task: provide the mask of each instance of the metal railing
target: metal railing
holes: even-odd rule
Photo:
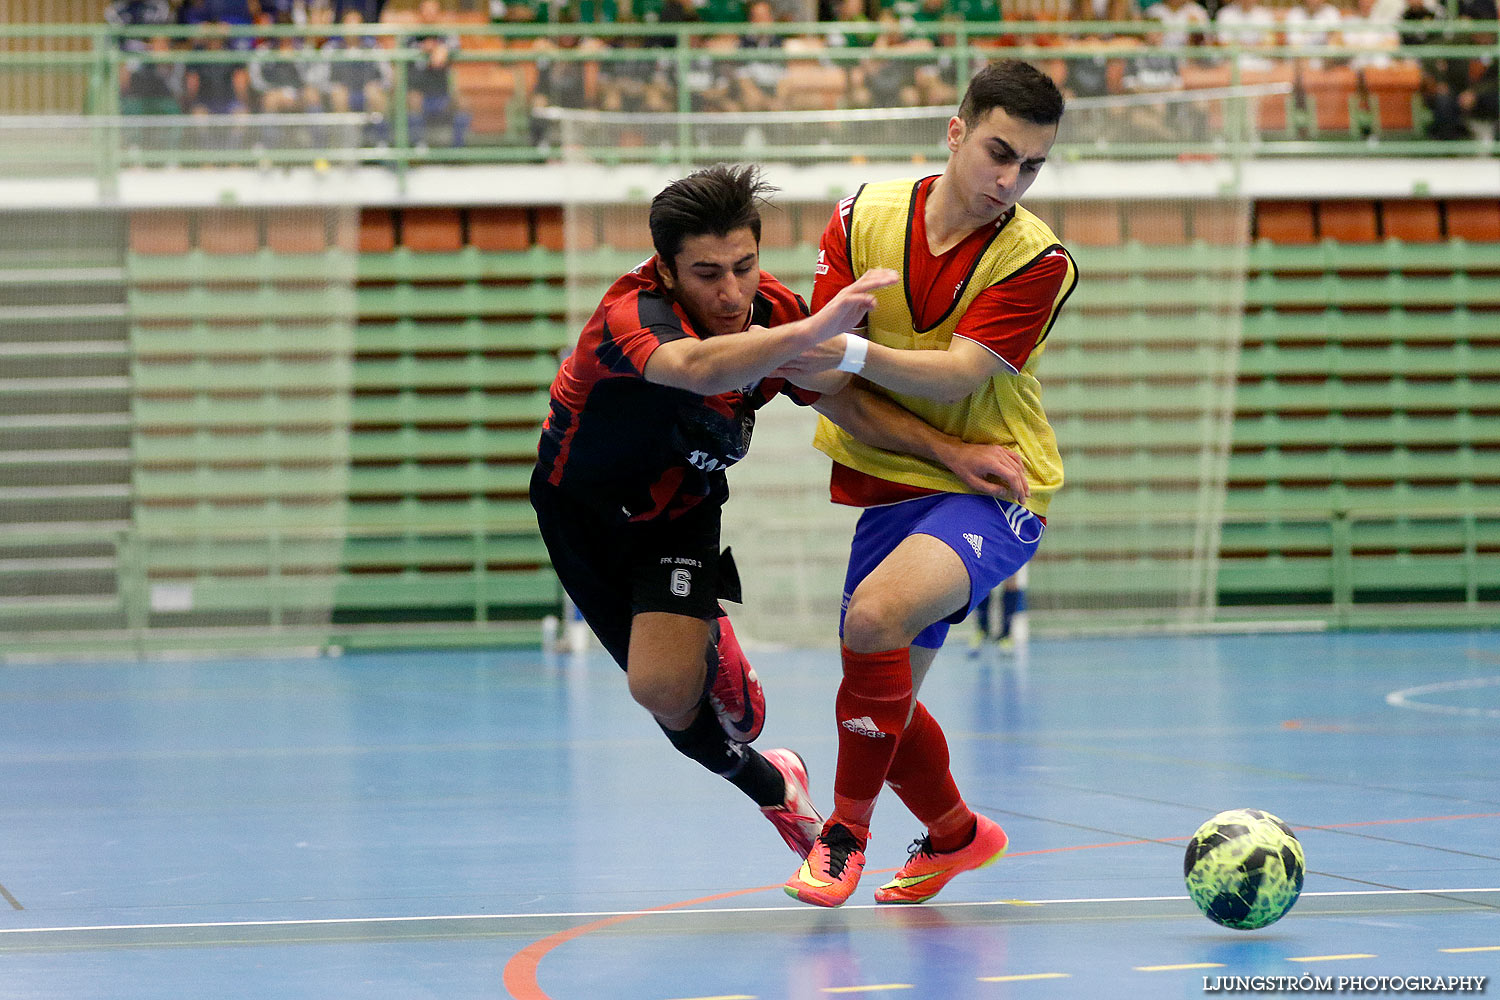
[[[9,115],[82,115],[96,121],[101,134],[88,138],[95,173],[193,162],[255,166],[336,163],[385,164],[399,171],[421,163],[541,163],[560,156],[558,141],[533,110],[551,104],[544,77],[577,63],[594,87],[633,76],[650,86],[649,111],[685,113],[701,110],[701,81],[726,67],[770,66],[770,75],[814,65],[835,70],[833,92],[769,94],[795,108],[851,109],[853,91],[838,92],[836,80],[864,73],[877,62],[918,67],[953,91],[984,61],[1003,55],[1045,64],[1061,77],[1085,62],[1116,81],[1137,60],[1165,56],[1187,70],[1221,66],[1225,86],[1279,82],[1290,85],[1273,127],[1218,134],[1210,147],[1237,156],[1365,155],[1488,156],[1494,153],[1493,133],[1440,142],[1422,135],[1425,98],[1420,89],[1394,93],[1407,126],[1392,130],[1370,106],[1371,95],[1356,72],[1349,89],[1312,96],[1310,68],[1344,66],[1379,57],[1430,71],[1442,61],[1500,59],[1496,23],[1439,21],[1391,25],[1428,42],[1387,51],[1343,45],[1247,47],[1239,44],[1164,47],[1158,22],[1079,22],[919,23],[900,26],[900,41],[926,40],[930,47],[823,44],[827,37],[881,34],[890,26],[870,23],[521,25],[481,23],[124,28],[95,25],[0,25],[0,72]],[[175,148],[138,141],[142,131],[122,123],[122,88],[137,67],[162,66],[185,72],[226,65],[246,69],[284,62],[320,72],[352,62],[379,66],[385,105],[333,143],[315,116],[277,130],[257,108],[258,96],[240,82],[241,106],[219,113],[184,114],[182,130],[161,128],[160,135],[203,135],[215,130],[230,139]],[[426,56],[410,43],[436,34],[456,41],[445,106],[425,110],[411,78]],[[1059,152],[1074,159],[1211,152],[1195,140],[1099,143],[1063,138]],[[621,157],[674,162],[690,157],[671,142],[599,152]],[[930,137],[913,135],[907,143],[881,152],[897,160],[934,152]],[[1350,102],[1334,127],[1321,125],[1310,104],[1316,99]],[[779,47],[728,48],[709,39],[774,35]],[[841,160],[862,151],[825,142],[809,155]],[[315,87],[308,111],[328,112],[327,86]],[[15,155],[0,151],[0,172],[22,169]],[[351,40],[343,49],[315,47],[329,37]],[[300,37],[304,47],[282,50],[273,40]],[[1187,72],[1165,89],[1194,88]],[[146,50],[157,37],[172,41],[166,51]],[[417,134],[436,118],[443,134]],[[73,85],[49,88],[42,82],[62,76]],[[1252,70],[1247,55],[1271,68]],[[586,31],[589,44],[573,44]]]

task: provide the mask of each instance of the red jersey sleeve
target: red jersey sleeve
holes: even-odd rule
[[[692,336],[683,319],[671,302],[658,294],[637,291],[616,302],[606,311],[598,352],[599,360],[612,374],[641,377],[652,353],[662,344]]]
[[[978,343],[999,357],[1013,374],[1019,373],[1034,349],[1046,335],[1061,305],[1058,299],[1072,271],[1070,258],[1062,247],[1052,247],[1030,264],[976,296],[959,322],[954,335]]]
[[[855,280],[849,256],[849,226],[851,221],[854,195],[842,200],[836,208],[820,240],[818,259],[816,264],[812,308],[814,312],[822,308],[841,290]]]
[[[773,276],[763,271],[756,308],[752,310],[751,322],[769,328],[796,321],[809,315],[810,311],[805,301]],[[821,398],[819,393],[801,388],[788,381],[777,378],[767,378],[761,382],[756,392],[754,405],[758,408],[777,395],[784,395],[798,405],[807,406]],[[768,309],[759,308],[761,302],[765,303]]]

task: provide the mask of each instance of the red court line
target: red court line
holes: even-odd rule
[[[537,972],[541,959],[561,945],[589,933],[652,913],[665,912],[756,893],[783,888],[779,884],[743,889],[672,903],[635,912],[615,915],[552,934],[531,943],[511,958],[503,969],[503,984],[515,1000],[553,1000],[552,996],[541,989],[537,980]],[[1500,812],[1363,821],[1315,826],[1296,826],[1301,830],[1332,830],[1344,828],[1500,817]],[[1178,837],[1131,840],[1013,852],[1008,857],[1018,857],[1188,840],[1191,837]],[[897,870],[896,869],[870,870],[867,874],[883,874]]]
[[[1353,822],[1320,826],[1300,826],[1295,829],[1320,830],[1328,830],[1367,826],[1392,825],[1425,822],[1438,822],[1442,821],[1500,817],[1500,813],[1491,812],[1489,813],[1467,814],[1427,817],[1376,820]]]
[[[579,936],[651,913],[669,911],[754,893],[780,888],[780,884],[737,890],[659,906],[633,913],[619,914],[585,924],[539,939],[520,951],[509,960],[503,971],[503,984],[516,1000],[552,1000],[551,996],[540,989],[536,976],[540,960],[553,949]]]

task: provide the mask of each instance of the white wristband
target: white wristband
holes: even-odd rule
[[[869,344],[868,340],[853,333],[846,333],[845,338],[845,347],[843,355],[837,366],[838,370],[857,375],[865,365]]]

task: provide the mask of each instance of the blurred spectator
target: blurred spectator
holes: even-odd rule
[[[307,0],[257,0],[256,7],[257,23],[280,24],[307,24]]]
[[[1497,60],[1493,50],[1496,40],[1495,32],[1473,32],[1469,38],[1460,40],[1470,44],[1491,46],[1491,53],[1475,60],[1469,60],[1462,75],[1455,73],[1453,81],[1459,108],[1473,131],[1482,133],[1487,138],[1493,138],[1500,118],[1500,78],[1497,74]],[[1461,0],[1458,12],[1461,20],[1494,22],[1500,19],[1495,0]]]
[[[177,22],[184,25],[200,25],[213,24],[243,26],[255,24],[255,13],[252,9],[250,0],[182,0],[177,9]],[[254,39],[248,36],[227,37],[226,47],[234,50],[249,51],[254,45]]]
[[[703,0],[698,5],[698,13],[701,20],[709,23],[729,25],[744,23],[746,16],[744,0]],[[816,15],[809,15],[807,19],[811,19]]]
[[[746,60],[741,62],[737,76],[737,98],[745,111],[773,110],[776,105],[776,96],[786,71],[786,62],[780,59]],[[743,34],[738,42],[741,50],[780,50],[785,40],[779,34]],[[770,0],[752,0],[747,9],[747,23],[753,25],[773,25],[776,21],[775,12]]]
[[[1183,104],[1162,101],[1130,107],[1126,116],[1126,136],[1133,140],[1176,142],[1189,132],[1185,132],[1191,113]],[[1181,90],[1183,85],[1178,57],[1169,53],[1158,51],[1134,55],[1127,59],[1121,85],[1123,92],[1135,94],[1168,93]],[[1165,31],[1151,30],[1144,33],[1144,46],[1148,49],[1161,49],[1164,45]]]
[[[578,23],[588,24],[593,23],[613,24],[621,21],[619,0],[571,0],[566,9]],[[496,21],[506,20],[505,11],[508,6],[506,0],[490,0],[491,20]]]
[[[1216,42],[1221,46],[1238,49],[1238,65],[1244,70],[1262,70],[1272,67],[1272,62],[1261,50],[1276,45],[1277,24],[1275,14],[1258,0],[1230,0],[1220,6],[1214,17]]]
[[[437,32],[436,26],[443,22],[445,14],[440,0],[421,0],[418,9],[418,25],[420,29],[431,29],[412,34],[406,44],[419,52],[419,58],[408,66],[407,76],[409,129],[412,143],[426,145],[428,125],[445,121],[450,124],[452,146],[463,146],[467,131],[468,116],[454,98],[451,55],[459,49],[459,41],[456,36]]]
[[[523,0],[491,0],[489,7],[491,23],[520,24],[547,23],[549,14],[547,2],[534,5]],[[613,13],[601,14],[593,9],[593,5],[586,2],[583,6],[589,7],[589,17],[580,19],[574,7],[565,8],[559,15],[569,15],[562,20],[587,20],[592,21],[597,17],[602,16],[604,23],[614,23],[615,17]]]
[[[660,10],[654,18],[656,23],[670,25],[695,23],[699,20],[697,12],[689,0],[663,0]],[[678,41],[678,35],[674,33],[648,37],[645,44],[651,48],[675,48]]]
[[[957,105],[959,97],[958,57],[951,51],[956,44],[956,38],[952,33],[945,33],[920,36],[929,40],[936,50],[931,61],[924,60],[916,67],[915,76],[918,93],[917,106],[928,107]]]
[[[596,37],[582,38],[578,35],[565,35],[552,39],[540,39],[535,47],[537,76],[531,95],[531,106],[533,111],[548,107],[579,108],[593,107],[598,99],[601,71],[598,63],[554,58],[548,54],[558,52],[568,53],[589,50],[604,50],[605,44]],[[531,144],[555,143],[560,139],[558,124],[533,116],[530,125]]]
[[[323,81],[329,110],[340,113],[362,112],[381,116],[380,120],[372,124],[364,138],[365,143],[389,142],[389,124],[386,118],[393,79],[393,71],[389,62],[383,59],[357,60],[334,58],[323,64]],[[321,51],[331,54],[359,51],[380,52],[380,46],[376,37],[344,35],[329,37],[322,42]],[[359,10],[351,8],[345,10],[340,23],[347,27],[357,27],[365,22]]]
[[[1421,95],[1429,116],[1426,133],[1429,138],[1444,140],[1467,139],[1470,135],[1451,82],[1452,70],[1448,59],[1440,57],[1422,57],[1417,60],[1422,70]],[[1429,45],[1441,45],[1444,41],[1441,33],[1416,29],[1434,24],[1442,17],[1440,11],[1426,0],[1408,0],[1400,18],[1403,25],[1401,36],[1403,47],[1418,48]]]
[[[836,30],[826,33],[825,42],[829,48],[865,48],[874,45],[878,33],[873,30]],[[862,25],[872,25],[866,0],[837,0],[831,21]]]
[[[1139,19],[1141,13],[1139,5],[1135,0],[1075,0],[1070,16],[1070,20],[1078,21],[1119,22],[1131,22]]]
[[[387,0],[332,0],[334,19],[339,23],[350,23],[345,20],[348,12],[352,10],[357,11],[363,23],[371,24],[380,23]]]
[[[177,114],[181,112],[184,89],[184,68],[180,63],[137,60],[129,60],[122,67],[121,110],[124,115],[158,115]],[[147,47],[145,51],[155,55],[164,55],[172,51],[169,38],[158,36],[142,41]]]
[[[1107,52],[1108,44],[1094,37],[1076,39],[1071,47],[1075,50],[1088,50],[1093,53],[1087,56],[1075,55],[1066,59],[1063,80],[1059,86],[1067,98],[1106,96],[1110,92],[1109,79],[1110,58]]]
[[[182,24],[199,24],[218,23],[234,25],[248,25],[254,23],[256,10],[252,5],[252,0],[181,0],[177,15],[178,22]]]
[[[1162,44],[1173,49],[1181,49],[1191,45],[1195,46],[1204,44],[1210,19],[1206,9],[1195,0],[1159,0],[1146,8],[1143,17],[1160,22],[1163,26]]]
[[[844,63],[827,58],[828,49],[821,34],[806,34],[787,38],[783,48],[792,58],[785,65],[785,74],[781,79],[776,99],[776,108],[783,110],[829,110],[847,106],[848,73]]]
[[[1148,51],[1131,56],[1127,61],[1122,79],[1122,89],[1128,93],[1148,93],[1172,91],[1182,88],[1182,80],[1178,57],[1168,52],[1160,51],[1152,52]],[[1166,33],[1160,30],[1149,30],[1144,33],[1144,46],[1148,49],[1163,49],[1166,45]]]
[[[871,108],[911,107],[920,105],[922,95],[917,84],[918,61],[910,58],[882,58],[889,53],[930,51],[934,46],[930,37],[914,38],[906,36],[896,12],[889,9],[881,12],[877,22],[881,30],[872,46],[871,57],[852,68],[850,75],[850,101],[854,107]]]
[[[202,61],[188,64],[184,76],[184,102],[188,111],[197,115],[243,112],[248,110],[250,95],[249,73],[244,63],[239,61]],[[216,22],[210,22],[204,26],[204,34],[194,43],[193,50],[208,54],[229,51],[225,26]]]
[[[297,58],[303,52],[303,41],[300,37],[282,35],[269,40],[255,51],[249,67],[250,88],[256,108],[263,113],[290,113],[321,110],[321,96],[310,77],[314,63]]]
[[[669,71],[670,60],[659,62],[654,55],[646,55],[642,38],[615,38],[610,47],[616,51],[642,51],[642,58],[613,59],[601,63],[598,104],[601,110],[639,112],[667,112],[675,110],[675,87]]]
[[[1071,18],[1072,0],[1013,0],[1006,6],[1006,20],[1037,23],[1056,23]],[[1055,34],[1043,33],[1032,33],[1017,36],[1017,41],[1021,44],[1034,44],[1045,47],[1057,45],[1060,40]]]
[[[1067,96],[1102,96],[1117,91],[1123,71],[1123,58],[1129,50],[1139,45],[1139,39],[1132,35],[1117,35],[1106,30],[1073,36],[1069,47],[1091,53],[1087,55],[1068,58],[1061,88]],[[1075,0],[1069,11],[1068,20],[1076,22],[1128,22],[1138,19],[1134,0]]]
[[[1000,0],[947,0],[948,15],[940,20],[955,20],[967,22],[971,25],[980,23],[998,21],[1002,19],[1002,12]]]
[[[947,0],[897,0],[890,6],[903,22],[931,24],[952,20],[953,16]]]
[[[1441,15],[1440,9],[1433,0],[1406,0],[1399,19],[1402,23],[1401,40],[1403,46],[1420,46],[1437,39],[1437,35],[1428,31],[1410,30],[1405,29],[1437,20]]]
[[[738,65],[732,60],[715,57],[720,53],[738,51],[738,38],[730,33],[710,36],[693,36],[692,45],[704,54],[693,56],[685,83],[690,92],[693,111],[711,113],[736,112],[742,110],[737,98],[736,76]]]
[[[1349,63],[1356,69],[1388,66],[1393,62],[1392,51],[1400,45],[1400,36],[1392,23],[1382,23],[1377,13],[1382,0],[1356,0],[1356,15],[1345,19],[1341,32],[1341,41],[1355,51]]]
[[[314,0],[305,7],[306,17],[306,24],[312,29],[323,29],[332,26],[335,22],[335,16],[333,6],[326,0]],[[321,48],[322,42],[328,36],[324,32],[317,43]]]
[[[1332,45],[1339,42],[1342,23],[1344,19],[1341,10],[1330,0],[1303,0],[1285,12],[1284,19],[1286,45],[1293,47],[1315,47]],[[1322,68],[1324,61],[1323,57],[1313,56],[1305,58],[1304,65],[1314,69]]]
[[[112,0],[104,9],[104,19],[107,24],[117,28],[161,26],[174,23],[175,19],[171,4],[166,0]],[[154,39],[136,38],[121,39],[121,48],[126,51],[139,52],[147,50]]]

